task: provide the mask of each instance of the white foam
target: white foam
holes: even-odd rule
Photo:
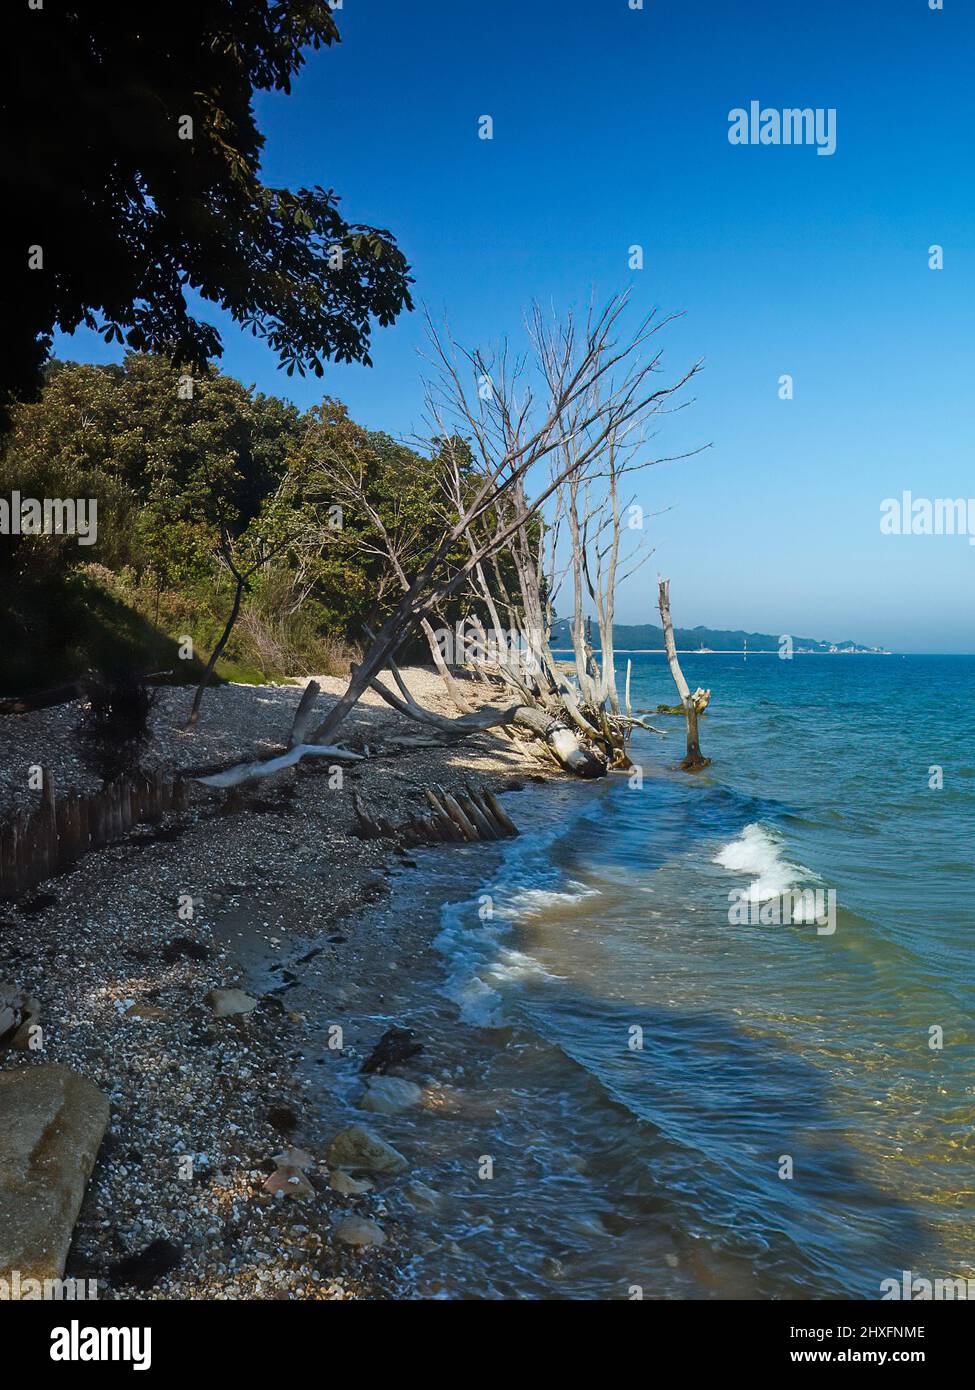
[[[584,899],[599,895],[601,890],[592,888],[574,880],[570,881],[569,890],[562,890],[535,888],[524,889],[512,895],[503,905],[503,910],[511,917],[532,916],[557,906],[571,906]]]
[[[500,995],[477,976],[472,976],[458,983],[447,991],[459,1008],[460,1021],[469,1026],[483,1028],[498,1028],[502,1026],[503,1002]]]
[[[747,891],[750,900],[760,902],[776,898],[796,887],[800,878],[807,872],[789,862],[782,856],[780,843],[764,826],[754,823],[746,826],[738,837],[727,844],[715,855],[714,861],[734,873],[755,876]]]

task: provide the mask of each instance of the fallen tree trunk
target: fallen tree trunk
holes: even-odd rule
[[[480,732],[513,724],[529,730],[544,741],[560,765],[577,776],[592,778],[605,775],[607,770],[605,761],[587,748],[576,731],[564,722],[533,706],[515,705],[507,707],[487,706],[474,713],[451,718],[439,715],[422,707],[412,698],[394,662],[389,662],[392,672],[402,693],[401,699],[374,677],[369,684],[390,706],[406,716],[447,733],[460,735]]]
[[[231,788],[247,782],[264,778],[284,769],[295,765],[305,757],[328,757],[335,761],[362,761],[364,756],[340,747],[309,744],[299,744],[280,756],[240,764],[215,774],[193,777],[189,779],[203,785],[216,788]]]
[[[662,622],[666,651],[671,672],[678,690],[687,722],[686,756],[681,764],[682,769],[688,771],[698,771],[709,765],[711,760],[702,755],[699,743],[698,724],[698,709],[682,671],[678,660],[669,605],[669,580],[659,579],[658,604]]]
[[[532,706],[518,706],[513,721],[516,725],[530,730],[544,740],[560,765],[575,775],[589,779],[604,776],[607,772],[607,762],[583,743],[579,733],[568,724]]]

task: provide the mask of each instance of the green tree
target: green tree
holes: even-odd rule
[[[364,624],[382,623],[418,569],[424,565],[457,514],[444,489],[440,458],[421,454],[385,433],[366,430],[350,418],[343,403],[328,398],[308,413],[300,445],[288,459],[288,473],[274,507],[289,509],[294,542],[290,556],[297,573],[314,579],[308,588],[331,616],[335,630],[360,641]],[[470,603],[463,595],[451,601],[444,616],[454,620]],[[459,565],[467,550],[459,541],[448,562]]]
[[[229,376],[210,370],[190,381],[164,358],[132,353],[121,366],[101,367],[71,363],[51,363],[40,400],[15,406],[0,462],[0,490],[38,497],[95,497],[98,502],[98,544],[82,550],[71,537],[24,538],[3,548],[38,566],[96,561],[114,570],[129,565],[138,579],[148,572],[158,590],[196,579],[210,566],[221,514],[234,533],[244,530],[284,474],[286,457],[301,436],[301,415],[295,406],[248,389]]]
[[[7,285],[0,378],[0,409],[37,391],[55,328],[70,333],[82,323],[135,350],[166,351],[174,361],[200,368],[223,351],[218,331],[189,312],[187,288],[229,312],[236,322],[265,340],[289,371],[321,373],[326,359],[368,362],[371,322],[387,325],[410,303],[408,265],[388,232],[346,222],[332,190],[269,188],[258,178],[263,140],[252,111],[255,91],[288,91],[308,46],[331,45],[339,36],[328,0],[154,0],[134,7],[116,0],[71,4],[53,0],[41,7],[5,5],[0,30],[11,61],[0,99],[5,151],[4,268]]]

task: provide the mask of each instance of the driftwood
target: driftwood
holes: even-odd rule
[[[306,757],[329,757],[335,762],[347,761],[351,762],[364,760],[364,755],[333,745],[310,744],[303,741],[312,717],[314,702],[320,692],[320,685],[312,680],[304,690],[291,727],[287,751],[267,758],[240,763],[215,773],[192,776],[191,779],[202,785],[219,789],[234,788],[248,782],[262,779],[295,765]]]
[[[82,697],[84,693],[83,687],[78,680],[54,688],[22,696],[0,699],[0,715],[19,714],[42,709],[69,702]]]
[[[281,755],[266,759],[242,763],[214,774],[194,777],[190,779],[204,786],[223,789],[235,787],[250,781],[262,779],[284,769],[295,765],[305,757],[328,757],[335,761],[363,761],[365,756],[340,747],[311,744],[299,744]]]
[[[710,688],[706,690],[698,687],[690,698],[698,715],[703,714],[709,704],[711,696]],[[674,715],[684,717],[686,712],[683,704],[672,706],[660,703],[656,708],[656,713]]]
[[[425,788],[423,793],[432,814],[413,813],[397,826],[372,814],[356,789],[352,789],[351,798],[361,837],[366,839],[383,838],[395,839],[406,848],[443,843],[472,843],[497,840],[517,836],[518,830],[491,793],[467,783],[464,788],[450,792],[439,786]]]
[[[312,679],[307,685],[302,695],[294,720],[289,737],[288,743],[289,749],[306,743],[306,736],[313,712],[313,706],[321,688],[317,682]]]
[[[678,660],[669,603],[669,580],[659,579],[658,604],[662,622],[666,650],[670,669],[679,693],[687,722],[686,755],[680,766],[687,771],[698,771],[710,765],[710,759],[704,757],[700,750],[698,727],[698,709],[682,671]]]
[[[481,732],[513,724],[527,729],[543,740],[557,761],[564,769],[584,778],[592,778],[606,775],[606,762],[583,743],[580,734],[563,721],[531,705],[515,704],[503,708],[489,705],[475,712],[454,717],[441,716],[419,705],[410,692],[395,661],[390,657],[388,665],[401,694],[397,696],[377,678],[370,680],[370,686],[386,703],[407,717],[449,734],[462,735]]]

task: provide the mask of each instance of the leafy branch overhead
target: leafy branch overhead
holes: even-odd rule
[[[322,374],[327,359],[368,363],[372,322],[385,326],[411,305],[409,267],[390,232],[346,221],[333,189],[267,187],[259,177],[263,141],[252,104],[256,91],[287,91],[304,61],[302,51],[339,40],[333,12],[324,0],[181,0],[138,9],[110,2],[93,5],[44,7],[42,20],[25,6],[9,7],[0,24],[16,57],[0,100],[8,147],[18,154],[7,163],[6,232],[15,251],[9,276],[0,398],[34,394],[56,330],[71,332],[82,324],[138,351],[164,351],[177,363],[200,367],[223,351],[218,329],[195,316],[190,294],[219,306],[268,345],[288,372]]]

